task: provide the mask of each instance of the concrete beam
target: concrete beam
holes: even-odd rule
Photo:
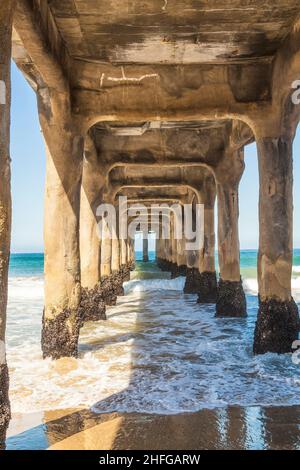
[[[69,87],[66,68],[58,55],[58,50],[65,50],[54,21],[48,8],[46,14],[42,16],[42,11],[37,8],[34,1],[30,0],[18,0],[14,14],[14,27],[21,41],[21,44],[16,41],[16,46],[14,50],[14,58],[17,64],[21,69],[28,68],[28,59],[24,62],[24,55],[28,54],[32,62],[33,71],[32,77],[36,74],[35,81],[38,86],[42,86],[41,79],[44,86],[54,89],[59,92],[66,92]],[[23,45],[24,51],[21,53],[20,49]]]

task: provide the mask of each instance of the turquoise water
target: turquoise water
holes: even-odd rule
[[[43,275],[44,265],[44,255],[41,253],[27,253],[23,254],[12,254],[11,256],[9,273],[10,277],[30,277],[37,276],[39,277]],[[257,262],[257,250],[241,250],[241,270],[243,278],[256,278]],[[293,262],[294,272],[300,272],[300,249],[295,249]],[[136,251],[136,261],[142,261],[142,251]],[[148,253],[150,261],[155,261],[155,252],[152,251]]]
[[[251,278],[257,278],[257,257],[258,253],[257,250],[251,249],[246,250],[241,250],[240,257],[241,272],[244,279]],[[294,252],[293,265],[294,267],[293,272],[300,272],[300,249],[295,249]],[[142,261],[142,251],[137,251],[136,254],[136,261]],[[155,260],[155,252],[149,252],[149,258],[151,261]],[[218,264],[218,257],[216,253],[216,261]],[[297,267],[299,268],[297,271]]]
[[[38,253],[21,253],[19,254],[12,254],[10,259],[10,263],[9,276],[12,277],[28,277],[39,276],[39,277],[43,275],[44,265],[44,254]]]

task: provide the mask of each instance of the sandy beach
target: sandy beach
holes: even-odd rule
[[[185,449],[189,450],[206,449],[210,450],[253,449],[299,449],[300,433],[299,427],[300,421],[300,406],[290,407],[234,407],[220,408],[213,410],[202,410],[198,412],[172,415],[161,415],[130,413],[124,413],[96,414],[88,410],[59,410],[37,415],[17,415],[13,417],[8,433],[7,450],[29,449],[50,450],[132,450],[136,449],[157,450]]]

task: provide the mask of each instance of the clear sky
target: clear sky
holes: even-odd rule
[[[21,74],[13,63],[12,70],[12,117],[11,140],[12,177],[13,217],[12,244],[12,252],[43,252],[43,210],[45,167],[45,155],[43,141],[38,120],[35,95]],[[240,185],[240,236],[241,248],[257,248],[258,244],[258,178],[256,146],[253,144],[246,147],[245,154],[246,169]],[[294,247],[300,247],[300,125],[294,144],[294,205],[295,209],[294,216]]]

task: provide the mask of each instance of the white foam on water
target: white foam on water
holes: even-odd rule
[[[246,279],[244,284],[248,294],[248,319],[221,319],[215,317],[215,307],[196,304],[196,296],[182,294],[184,278],[133,280],[125,284],[126,296],[118,300],[118,305],[107,309],[108,321],[88,322],[81,331],[78,359],[71,358],[55,361],[41,359],[40,338],[43,304],[43,280],[39,278],[11,278],[9,282],[9,296],[7,342],[7,357],[10,370],[10,397],[13,412],[29,412],[80,407],[85,408],[90,407],[99,412],[122,411],[126,412],[173,413],[196,411],[202,408],[213,408],[227,405],[288,405],[300,403],[300,367],[292,363],[291,355],[268,355],[254,357],[252,353],[253,333],[257,312],[257,299],[255,295],[258,283],[253,279]],[[299,287],[299,278],[294,278],[293,287]]]
[[[245,289],[246,294],[253,295],[257,295],[258,293],[258,283],[257,279],[251,278],[247,278],[243,280],[244,291]],[[291,282],[292,286],[292,292],[293,296],[296,301],[300,301],[300,277],[293,277]]]
[[[156,279],[136,280],[130,281],[124,284],[125,293],[127,294],[133,292],[141,292],[161,290],[169,290],[182,291],[185,283],[185,277],[180,277],[173,279]]]
[[[22,301],[26,299],[34,301],[37,300],[42,300],[44,296],[44,281],[42,277],[10,277],[9,280],[8,289],[8,293],[9,301],[13,302],[18,299]]]
[[[258,291],[258,284],[257,279],[252,278],[248,278],[243,280],[243,286],[246,294],[257,295]]]

